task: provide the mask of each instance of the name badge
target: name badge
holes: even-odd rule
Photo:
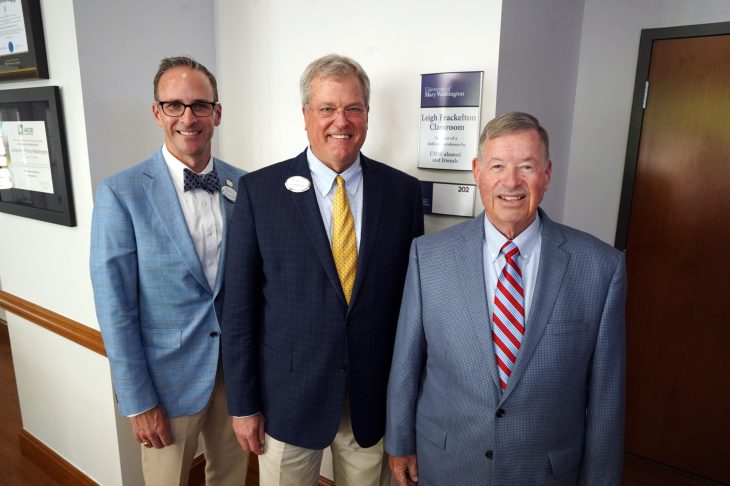
[[[235,203],[237,195],[237,193],[235,189],[226,185],[226,186],[221,187],[220,191],[223,196],[231,202]]]
[[[292,192],[299,193],[307,191],[311,186],[310,180],[304,177],[300,176],[293,176],[288,178],[285,182],[285,188]]]

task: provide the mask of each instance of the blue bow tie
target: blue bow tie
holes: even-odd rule
[[[214,169],[210,172],[204,175],[198,174],[187,168],[184,171],[184,192],[195,189],[202,189],[212,194],[219,190],[219,183],[216,171]]]

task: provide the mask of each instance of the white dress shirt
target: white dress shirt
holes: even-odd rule
[[[361,239],[361,231],[363,200],[363,187],[362,168],[359,155],[353,164],[340,174],[338,174],[323,163],[314,155],[310,147],[307,151],[307,158],[323,223],[331,246],[333,233],[332,210],[334,196],[337,189],[336,176],[340,175],[344,180],[348,203],[354,219],[358,252]]]
[[[533,222],[513,240],[520,252],[517,263],[520,267],[522,274],[525,305],[525,329],[529,324],[529,314],[532,296],[534,295],[535,282],[538,270],[541,247],[541,221],[538,214]],[[485,236],[483,247],[483,255],[485,282],[489,308],[492,313],[495,294],[498,278],[506,262],[504,255],[500,253],[502,246],[509,240],[493,226],[485,214],[484,220]],[[490,321],[493,325],[493,316],[489,315]]]
[[[223,228],[220,197],[218,192],[211,194],[204,190],[199,189],[184,191],[184,169],[189,168],[172,155],[164,144],[161,151],[172,178],[183,213],[199,259],[210,287],[214,290],[217,274],[222,240]],[[214,169],[212,158],[200,174],[207,174]]]

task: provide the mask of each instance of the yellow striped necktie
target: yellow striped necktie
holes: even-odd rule
[[[332,251],[336,267],[346,300],[349,306],[355,279],[357,259],[357,249],[354,219],[349,207],[344,180],[339,174],[336,178],[337,188],[333,203],[333,224]]]

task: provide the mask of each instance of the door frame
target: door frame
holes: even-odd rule
[[[654,40],[662,40],[691,37],[698,37],[730,34],[730,22],[715,23],[648,29],[642,29],[640,41],[634,90],[621,192],[616,234],[614,246],[621,251],[626,251],[632,202],[637,168],[644,109],[645,86],[648,79],[653,44]]]

